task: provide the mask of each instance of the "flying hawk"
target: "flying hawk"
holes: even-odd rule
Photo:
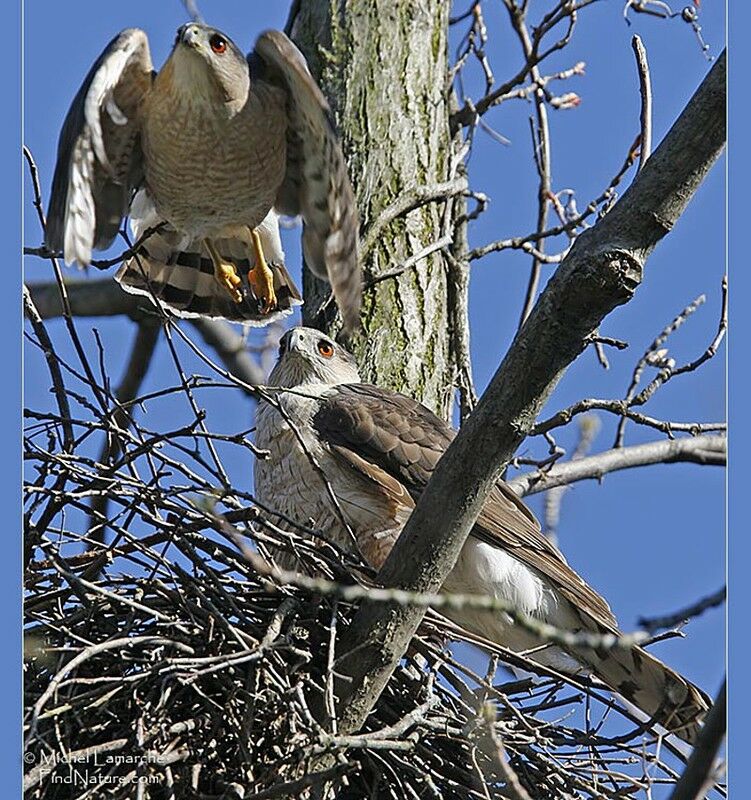
[[[361,282],[357,253],[358,218],[352,188],[327,103],[296,46],[280,31],[267,31],[258,38],[254,52],[247,58],[223,32],[195,21],[179,27],[171,54],[158,74],[153,71],[147,37],[141,29],[125,29],[110,42],[89,71],[65,119],[60,138],[47,221],[46,246],[63,254],[66,262],[89,265],[93,249],[104,249],[112,243],[128,211],[135,237],[150,233],[138,254],[126,260],[115,277],[126,290],[147,295],[183,316],[204,315],[264,325],[302,300],[284,265],[277,214],[303,215],[303,254],[311,271],[330,282],[348,331],[358,324]]]
[[[361,382],[354,358],[330,338],[313,329],[298,327],[287,332],[281,340],[279,357],[268,384],[293,390],[273,393],[281,412],[271,403],[262,403],[257,414],[256,444],[271,454],[255,466],[255,494],[262,505],[302,523],[312,520],[314,526],[341,547],[352,549],[352,535],[362,556],[376,569],[381,567],[455,431],[423,405],[401,394]],[[497,482],[442,589],[447,592],[488,595],[509,602],[525,615],[565,630],[618,635],[617,623],[606,601],[569,566],[558,549],[545,538],[533,514],[502,481]],[[641,647],[605,649],[577,647],[566,650],[542,642],[503,613],[465,609],[445,611],[446,615],[470,631],[515,651],[534,650],[530,658],[566,674],[591,674],[637,706],[655,722],[693,743],[710,702],[704,693]]]

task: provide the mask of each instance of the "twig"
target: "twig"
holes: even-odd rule
[[[642,405],[671,377],[674,364],[672,359],[667,358],[668,350],[661,348],[668,338],[685,323],[690,316],[706,301],[705,295],[700,295],[680,312],[660,333],[653,341],[636,364],[624,401],[627,406]],[[637,396],[636,391],[643,373],[647,366],[659,367],[661,372]],[[623,442],[627,417],[624,415],[618,425],[614,446],[621,446]]]
[[[471,609],[502,611],[510,616],[515,623],[545,643],[557,644],[567,648],[583,647],[608,649],[619,648],[627,649],[647,641],[651,635],[642,631],[614,634],[585,631],[574,632],[545,623],[520,612],[514,604],[501,598],[478,594],[444,592],[440,593],[420,592],[374,586],[345,585],[322,578],[311,577],[291,570],[283,569],[267,562],[245,544],[241,536],[226,521],[216,518],[220,525],[235,542],[245,558],[259,574],[285,585],[290,585],[305,589],[321,596],[332,597],[349,602],[366,599],[370,602],[378,604],[395,604],[402,607],[411,606],[426,608],[458,610]]]
[[[453,238],[445,253],[448,263],[448,295],[451,347],[456,369],[455,385],[458,387],[460,419],[465,420],[477,404],[477,396],[474,385],[470,345],[470,329],[468,316],[469,300],[469,263],[467,259],[468,247],[468,217],[466,213],[467,202],[466,197],[462,196],[456,200],[457,205]]]
[[[135,321],[154,321],[159,318],[153,312],[153,306],[143,298],[123,291],[112,278],[89,280],[65,280],[72,316],[91,317],[124,315]],[[216,353],[229,372],[245,384],[240,389],[253,396],[247,387],[263,383],[264,373],[249,352],[244,338],[226,321],[217,319],[197,318],[186,321],[200,333],[203,339]],[[28,289],[39,310],[42,319],[49,319],[61,316],[63,312],[57,285],[49,282],[30,283]]]
[[[629,150],[619,171],[613,177],[604,191],[596,198],[589,203],[583,212],[557,226],[518,237],[496,241],[484,246],[475,248],[468,253],[468,261],[476,260],[490,253],[510,249],[520,249],[531,254],[542,255],[540,250],[530,243],[539,242],[546,238],[563,234],[573,235],[577,228],[581,227],[586,221],[603,203],[608,204],[613,200],[615,188],[619,185],[624,176],[634,163],[638,153],[638,136]]]
[[[34,705],[30,727],[29,736],[34,734],[41,712],[49,699],[53,696],[59,685],[67,675],[86,661],[98,654],[108,650],[116,649],[120,650],[126,648],[147,644],[156,644],[171,645],[186,652],[192,652],[191,649],[180,643],[168,638],[160,636],[135,636],[116,638],[90,646],[81,652],[56,673],[45,690]]]
[[[360,258],[364,262],[381,234],[388,225],[401,216],[430,202],[443,201],[468,189],[467,179],[462,177],[443,182],[422,186],[417,186],[400,193],[398,199],[381,211],[378,216],[369,227],[363,238],[360,250]]]
[[[653,618],[639,617],[638,625],[652,634],[661,629],[673,628],[689,619],[699,616],[707,610],[714,608],[725,602],[727,594],[727,588],[723,586],[720,590],[696,602],[685,608],[671,614]]]
[[[196,0],[181,0],[184,7],[189,16],[192,21],[202,23],[204,20],[199,10],[197,5]]]
[[[354,769],[354,764],[339,764],[327,770],[308,774],[298,779],[277,784],[259,792],[247,795],[247,800],[268,800],[279,797],[301,797],[301,790],[327,783],[336,778],[340,778]]]
[[[560,519],[560,510],[564,494],[570,484],[567,483],[547,491],[544,504],[544,533],[553,543],[557,543],[557,530]],[[586,415],[579,420],[579,437],[577,445],[569,463],[573,463],[583,460],[591,448],[600,427],[599,419],[594,415]]]
[[[74,323],[61,269],[57,258],[50,258],[60,294],[63,317],[79,361],[85,373],[94,394],[102,409],[106,409],[106,402],[103,394],[95,379]],[[46,221],[42,201],[38,170],[30,149],[24,145],[23,151],[29,170],[32,182],[34,197],[33,204],[37,212],[38,219],[43,233],[46,229]]]
[[[525,474],[507,481],[508,485],[520,496],[526,496],[582,480],[600,480],[610,472],[661,463],[694,463],[705,465],[726,466],[726,440],[724,436],[702,435],[697,437],[668,440],[662,440],[634,446],[616,448],[574,461],[560,462],[552,468]]]
[[[250,354],[244,338],[228,323],[223,320],[214,320],[201,318],[190,321],[200,334],[206,344],[212,348],[230,373],[247,384],[254,385],[264,384],[265,375],[260,365]]]
[[[680,367],[673,369],[670,374],[665,380],[678,375],[694,371],[701,366],[707,361],[715,356],[722,341],[727,331],[728,323],[728,278],[726,274],[722,280],[722,297],[720,318],[716,335],[703,354],[693,361]]]
[[[74,437],[71,421],[70,407],[58,359],[41,317],[34,303],[28,288],[24,284],[23,295],[25,313],[30,322],[44,353],[51,379],[55,396],[60,413],[61,426],[63,431],[63,449],[69,453],[73,447]]]
[[[512,89],[522,83],[536,66],[553,53],[564,48],[572,35],[577,11],[591,4],[592,0],[580,0],[580,2],[558,3],[534,28],[531,39],[532,45],[530,53],[522,67],[512,78],[477,101],[465,100],[464,106],[452,114],[450,120],[452,133],[467,125],[474,125],[479,117],[483,115],[491,108],[501,102]],[[565,19],[569,20],[567,30],[562,36],[546,49],[542,51],[542,45],[546,35]],[[524,9],[518,9],[516,13],[523,14]],[[510,10],[511,5],[516,6],[515,3],[506,3]]]
[[[539,69],[535,64],[530,71],[532,82],[538,86],[533,95],[536,114],[536,124],[530,119],[534,158],[539,180],[538,191],[538,209],[536,231],[538,235],[545,230],[547,223],[549,198],[552,192],[550,138],[545,95],[540,84],[541,76]],[[536,298],[540,280],[541,266],[544,261],[544,239],[537,239],[537,252],[533,253],[531,270],[519,319],[518,327],[522,326],[531,312]],[[519,12],[515,2],[507,0],[505,4],[509,13],[511,24],[520,40],[525,57],[528,61],[533,58],[534,46],[525,21],[525,15]]]
[[[631,24],[628,18],[628,11],[632,10],[636,13],[641,13],[654,16],[661,18],[668,18],[674,15],[672,10],[668,4],[662,0],[626,0],[623,11],[624,18],[627,23]]]
[[[652,94],[651,83],[646,51],[639,35],[633,35],[632,40],[632,48],[635,54],[639,76],[641,103],[640,122],[640,150],[638,170],[640,172],[651,153],[652,125]]]
[[[147,374],[162,329],[154,319],[140,324],[137,329],[130,355],[123,377],[115,393],[118,405],[112,415],[111,429],[104,441],[98,460],[105,468],[101,476],[106,480],[109,465],[118,458],[122,450],[121,438],[116,434],[128,426],[135,411],[134,401]],[[108,498],[106,492],[92,498],[89,529],[90,544],[104,541],[106,526],[99,521],[107,518]]]
[[[144,244],[147,240],[158,232],[165,228],[167,223],[163,222],[155,226],[150,227],[144,230],[133,245],[129,247],[117,256],[109,259],[94,259],[89,262],[89,266],[104,270],[121,263],[126,259],[134,257],[140,254]],[[50,250],[45,246],[35,248],[31,247],[23,247],[23,255],[32,255],[49,260],[56,260],[63,257],[63,253]]]
[[[506,786],[506,790],[510,800],[531,800],[531,797],[522,785],[516,773],[511,766],[506,757],[506,752],[502,742],[495,729],[494,725],[490,724],[486,724],[486,728],[494,747],[495,765],[502,776]]]
[[[451,244],[452,238],[450,235],[446,235],[433,242],[408,258],[401,264],[373,275],[363,283],[364,288],[370,288],[383,281],[392,278],[397,277],[418,264],[425,258],[433,253],[441,250]]]
[[[558,412],[546,420],[538,423],[532,428],[529,435],[534,436],[544,434],[554,429],[568,424],[574,416],[588,411],[599,410],[618,415],[642,425],[656,429],[671,436],[678,432],[686,432],[695,436],[701,433],[727,430],[727,424],[723,422],[714,422],[710,423],[666,421],[653,418],[630,409],[627,400],[608,400],[591,398],[579,401],[571,406]]]

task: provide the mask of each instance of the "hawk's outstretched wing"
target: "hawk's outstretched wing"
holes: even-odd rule
[[[112,243],[127,212],[132,190],[143,180],[139,136],[141,105],[152,84],[153,73],[147,38],[142,29],[125,29],[110,42],[89,71],[68,112],[59,139],[57,160],[47,218],[46,245],[54,251],[62,250],[66,263],[76,262],[83,266],[90,264],[92,249],[104,249]]]
[[[354,195],[327,101],[311,76],[301,53],[286,35],[278,31],[267,31],[258,38],[254,52],[249,58],[252,80],[265,80],[285,89],[288,96],[287,168],[284,181],[278,194],[276,206],[280,213],[292,216],[301,215],[304,221],[303,248],[306,264],[316,275],[330,282],[347,330],[353,330],[358,325],[362,283],[357,250],[359,225]]]

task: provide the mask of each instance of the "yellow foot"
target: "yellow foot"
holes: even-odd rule
[[[251,229],[251,235],[255,257],[255,264],[248,274],[248,280],[255,296],[262,302],[262,313],[267,314],[276,306],[277,302],[273,282],[273,273],[265,259],[259,234],[256,229]]]
[[[211,241],[207,239],[205,244],[213,263],[215,279],[225,288],[235,303],[242,303],[243,297],[240,288],[242,281],[236,270],[234,265],[230,262],[223,259],[216,249]]]

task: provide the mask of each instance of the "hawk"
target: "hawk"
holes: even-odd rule
[[[135,237],[145,236],[140,250],[124,262],[115,277],[126,290],[150,296],[183,316],[205,315],[264,325],[302,300],[286,269],[279,234],[278,214],[303,217],[303,253],[309,269],[330,282],[347,330],[355,329],[359,319],[361,280],[357,252],[358,219],[353,192],[328,104],[310,74],[302,54],[283,32],[262,32],[248,58],[223,32],[196,21],[179,27],[172,52],[159,73],[153,72],[147,37],[142,29],[125,29],[111,41],[89,71],[65,119],[60,138],[47,221],[46,246],[63,253],[66,263],[90,264],[92,251],[111,245],[128,210]]]
[[[403,395],[361,382],[354,358],[330,338],[313,329],[297,327],[281,338],[279,358],[268,384],[294,391],[273,393],[277,405],[263,402],[257,413],[256,445],[269,451],[269,457],[256,463],[255,494],[262,505],[300,522],[309,521],[340,547],[351,550],[352,535],[362,556],[374,569],[380,569],[455,431],[423,405]],[[544,536],[534,515],[505,483],[499,480],[488,497],[477,521],[442,589],[447,592],[488,595],[509,602],[525,615],[566,630],[618,635],[617,623],[606,601],[568,565],[560,551]],[[592,675],[638,707],[654,721],[692,743],[711,702],[704,693],[641,647],[606,649],[546,645],[503,613],[472,609],[450,610],[444,613],[465,629],[517,652],[532,650],[531,658],[562,673]]]

